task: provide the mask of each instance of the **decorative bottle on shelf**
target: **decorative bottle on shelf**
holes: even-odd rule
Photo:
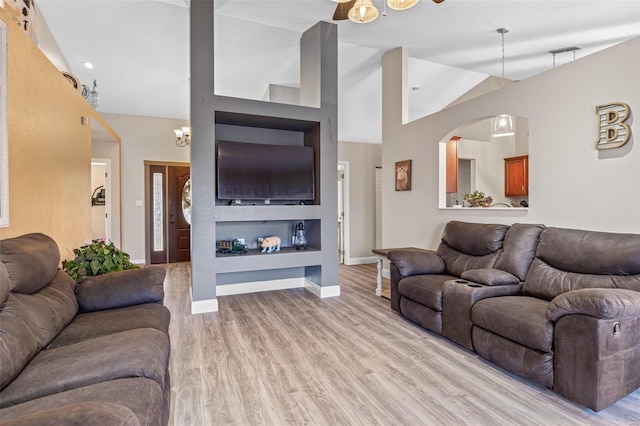
[[[306,250],[308,246],[303,222],[300,221],[297,225],[294,240],[294,246],[296,250]]]

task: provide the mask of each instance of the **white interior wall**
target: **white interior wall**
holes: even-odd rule
[[[180,148],[175,145],[175,136],[173,129],[189,125],[187,121],[182,120],[104,113],[102,115],[105,120],[121,138],[122,160],[122,221],[123,227],[122,250],[129,254],[133,262],[144,262],[145,256],[145,211],[144,160],[155,161],[189,162],[189,147]],[[142,201],[143,206],[136,206],[136,200]]]
[[[618,232],[640,232],[640,204],[636,201],[640,195],[640,153],[635,142],[640,131],[640,122],[630,119],[632,138],[623,148],[605,151],[595,150],[598,125],[595,106],[609,102],[627,102],[633,111],[640,111],[640,37],[452,107],[402,126],[403,108],[408,102],[401,89],[407,75],[407,55],[405,49],[400,48],[387,52],[383,59],[383,170],[385,182],[393,182],[393,165],[396,161],[413,159],[413,191],[395,192],[390,184],[383,188],[383,245],[389,247],[405,246],[434,247],[438,244],[444,225],[450,220],[502,223],[526,222],[546,225]],[[529,209],[514,211],[482,209],[438,209],[439,187],[439,143],[451,135],[453,130],[464,124],[491,117],[505,113],[528,119],[529,147]]]
[[[420,118],[439,111],[458,98],[462,93],[466,93],[486,79],[487,75],[450,66],[414,58],[409,58],[409,72],[408,76],[409,98],[409,120],[413,121]]]

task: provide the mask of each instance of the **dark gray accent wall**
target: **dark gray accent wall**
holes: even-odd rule
[[[301,36],[301,74],[300,105],[283,104],[214,95],[214,31],[213,0],[191,2],[191,123],[192,131],[191,154],[192,192],[192,301],[216,299],[216,286],[229,284],[248,281],[248,277],[260,277],[260,281],[282,279],[285,269],[287,277],[303,277],[323,287],[338,285],[337,200],[336,170],[337,166],[337,25],[320,21]],[[308,205],[247,205],[231,206],[216,200],[216,178],[215,149],[217,140],[231,140],[258,143],[314,146],[316,160],[316,200]],[[236,256],[216,256],[216,240],[246,238],[251,247],[255,247],[255,238],[267,234],[282,234],[283,246],[290,246],[291,231],[299,219],[305,221],[310,250],[305,252],[288,249],[279,253],[261,254],[255,252]]]

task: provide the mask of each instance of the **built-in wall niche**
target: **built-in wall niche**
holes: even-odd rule
[[[489,118],[456,128],[451,132],[449,137],[442,141],[439,146],[439,208],[460,206],[464,205],[464,195],[479,190],[487,196],[491,196],[496,207],[520,207],[522,199],[528,202],[527,197],[508,197],[505,193],[505,158],[528,155],[528,120],[520,117],[514,117],[516,129],[515,135],[502,137],[493,137],[492,131],[495,118]]]
[[[268,220],[263,221],[216,222],[216,240],[221,241],[240,239],[244,239],[245,243],[249,249],[249,254],[262,254],[258,245],[258,238],[264,238],[274,236],[281,238],[281,247],[280,252],[268,253],[270,255],[277,253],[281,253],[302,252],[296,250],[293,246],[293,239],[299,220]],[[307,251],[315,251],[321,249],[320,230],[320,219],[314,219],[312,220],[304,220],[303,222],[308,243],[308,247]],[[224,257],[229,255],[217,253],[217,257]],[[234,253],[230,256],[236,256]]]
[[[215,118],[216,156],[216,205],[320,205],[320,122],[258,116],[246,114],[223,112],[216,112]],[[246,151],[240,155],[233,153],[225,157],[223,153],[231,151]],[[279,180],[286,183],[277,183],[277,179],[270,179],[270,176],[280,176]],[[274,149],[265,149],[266,145]],[[264,194],[273,194],[272,198]]]

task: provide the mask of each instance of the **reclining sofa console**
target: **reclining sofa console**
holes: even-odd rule
[[[606,408],[640,387],[640,235],[610,233],[547,227],[536,224],[497,225],[450,221],[445,228],[437,251],[391,251],[388,256],[391,261],[391,307],[412,322],[446,337],[505,369],[542,385],[597,412]]]

